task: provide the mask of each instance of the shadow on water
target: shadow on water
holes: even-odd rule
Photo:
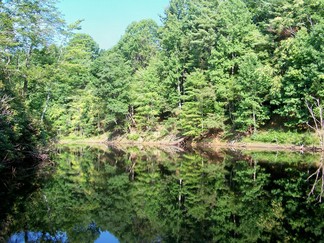
[[[2,166],[0,172],[0,198],[1,202],[0,207],[0,242],[4,242],[5,237],[11,230],[12,224],[15,220],[11,216],[16,212],[22,212],[25,210],[24,205],[24,201],[27,201],[30,196],[34,192],[39,189],[40,185],[43,184],[44,178],[46,171],[43,171],[42,176],[39,172],[40,168],[42,165],[40,162],[32,160],[25,160],[25,161],[13,163],[13,162]]]
[[[323,196],[323,161],[321,155],[278,152],[226,151],[180,151],[165,149],[130,147],[126,149],[110,148],[106,150],[94,149],[87,146],[58,147],[50,159],[55,162],[55,167],[41,169],[51,173],[26,173],[25,177],[17,174],[14,180],[5,179],[6,192],[0,195],[4,206],[1,212],[1,237],[8,242],[192,242],[274,242],[278,241],[299,242],[321,242],[324,226],[323,222],[324,210],[321,200]]]

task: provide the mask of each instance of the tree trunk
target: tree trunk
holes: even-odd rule
[[[178,91],[178,95],[179,99],[178,106],[181,110],[182,106],[181,95],[181,91],[180,80],[178,80],[177,91]]]
[[[46,103],[45,101],[45,106],[41,115],[41,120],[40,118],[42,124],[43,122],[43,120],[48,107],[48,105],[50,98],[50,93],[48,93],[47,96]]]
[[[257,130],[256,125],[256,117],[255,110],[253,107],[253,115],[252,113],[253,117],[253,134],[255,134]]]
[[[28,70],[30,66],[30,59],[32,54],[33,48],[32,44],[29,48],[27,54],[26,52],[25,65],[26,70]],[[23,96],[25,97],[27,95],[28,89],[28,79],[26,75],[24,75],[23,90]]]
[[[313,97],[312,97],[315,101],[314,103],[316,108],[319,110],[319,114],[320,115],[316,116],[314,110],[313,105],[310,105],[307,100],[306,103],[306,105],[311,116],[313,120],[314,125],[313,126],[311,125],[307,122],[307,124],[317,135],[320,141],[321,150],[324,151],[324,128],[323,109],[320,100]]]

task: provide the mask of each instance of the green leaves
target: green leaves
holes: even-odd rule
[[[111,128],[118,124],[122,126],[125,122],[125,118],[128,112],[129,100],[129,88],[131,77],[131,67],[125,60],[121,54],[117,52],[107,51],[100,56],[94,63],[92,67],[92,72],[95,77],[88,88],[92,89],[95,96],[99,97],[100,111],[99,117],[103,120],[104,126],[108,126]]]
[[[147,19],[149,20],[143,20],[138,22],[134,22],[128,26],[124,34],[121,39],[118,43],[116,47],[121,52],[125,59],[129,61],[134,71],[138,70],[139,68],[143,68],[147,66],[150,59],[152,57],[157,53],[159,45],[158,40],[157,34],[158,30],[158,26],[153,20]]]
[[[165,97],[163,95],[164,90],[161,84],[159,75],[160,75],[159,71],[162,67],[162,64],[158,57],[154,57],[151,61],[146,69],[138,70],[134,76],[134,79],[130,87],[131,103],[134,107],[135,113],[134,117],[136,122],[137,127],[143,130],[154,130],[158,124],[157,121],[162,112],[164,111],[166,106],[167,106]]]
[[[57,131],[63,135],[75,134],[89,136],[111,131],[133,132],[140,136],[141,132],[173,133],[172,137],[187,136],[197,138],[211,131],[215,132],[227,129],[239,132],[252,133],[275,118],[285,122],[284,126],[305,129],[304,125],[309,119],[304,99],[309,95],[318,98],[324,98],[323,74],[323,1],[281,1],[275,0],[261,1],[239,0],[171,0],[162,19],[162,27],[152,20],[144,20],[131,23],[115,47],[107,51],[100,51],[97,44],[88,34],[72,34],[73,29],[79,29],[81,20],[67,27],[60,18],[53,1],[14,1],[1,2],[0,18],[0,72],[1,78],[0,87],[22,98],[22,102],[35,121],[40,120],[43,129]],[[53,45],[53,40],[62,40],[62,46]]]
[[[183,105],[179,115],[181,128],[179,129],[183,131],[183,135],[191,137],[196,137],[203,134],[210,129],[218,129],[223,128],[223,119],[222,113],[216,113],[215,106],[216,108],[216,104],[214,88],[212,85],[208,84],[204,73],[198,70],[189,75],[186,79],[186,82],[184,86],[185,92],[182,97]]]
[[[261,63],[256,54],[252,53],[250,54],[246,54],[242,59],[239,72],[237,79],[236,94],[237,92],[236,99],[240,102],[237,102],[236,109],[234,113],[235,117],[234,123],[237,125],[238,129],[245,131],[252,127],[255,130],[267,120],[269,119],[269,109],[265,104],[269,99],[268,93],[270,88],[271,82],[272,70],[270,66],[266,66]]]
[[[323,42],[319,34],[323,31],[319,29],[322,24],[320,23],[309,32],[304,27],[297,33],[295,38],[282,41],[282,45],[277,49],[278,58],[277,63],[279,64],[277,68],[279,69],[282,74],[281,101],[281,107],[276,111],[281,115],[289,118],[288,126],[293,126],[304,123],[308,120],[308,112],[304,102],[307,95],[322,98],[323,69],[321,63],[323,59]]]

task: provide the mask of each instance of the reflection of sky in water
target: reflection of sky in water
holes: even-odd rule
[[[64,232],[58,232],[53,236],[48,233],[34,232],[26,232],[28,233],[23,232],[19,232],[11,236],[9,240],[8,239],[8,243],[26,243],[25,239],[27,235],[27,242],[42,242],[40,241],[55,242],[66,243],[68,242],[68,238],[66,233]],[[95,243],[117,243],[119,242],[117,238],[113,235],[107,231],[102,231],[104,232],[100,232],[100,234],[99,238],[95,240]]]
[[[26,235],[27,237],[27,242],[40,242],[41,240],[51,242],[60,242],[64,243],[69,241],[65,232],[57,232],[54,236],[49,234],[50,233],[32,232],[20,232],[11,236],[8,242],[9,243],[25,243]]]
[[[95,239],[95,243],[117,243],[119,242],[117,238],[113,235],[107,231],[102,231],[104,232],[101,232],[99,237],[96,241]]]

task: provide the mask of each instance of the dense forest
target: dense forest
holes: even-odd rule
[[[24,157],[31,154],[35,146],[52,138],[73,135],[86,137],[107,133],[112,135],[128,134],[128,138],[136,140],[143,134],[156,134],[160,137],[167,136],[196,138],[221,132],[251,134],[265,126],[280,126],[286,129],[303,131],[320,126],[316,121],[321,118],[321,101],[324,97],[323,51],[324,35],[324,0],[268,0],[264,1],[244,0],[171,0],[161,19],[161,26],[152,20],[144,20],[130,24],[118,43],[110,50],[101,50],[91,36],[77,32],[81,25],[81,21],[67,25],[52,0],[1,0],[0,5],[0,157],[2,162]]]

